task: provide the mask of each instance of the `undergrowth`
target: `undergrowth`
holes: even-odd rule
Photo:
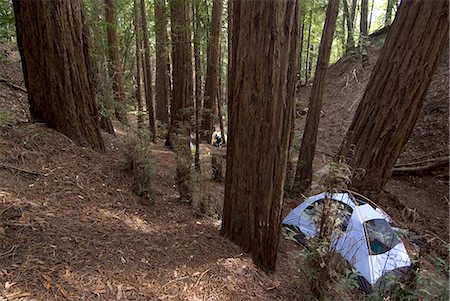
[[[156,194],[154,185],[156,172],[156,164],[155,160],[150,153],[150,136],[147,131],[142,130],[139,132],[133,131],[129,131],[127,135],[124,150],[126,169],[131,172],[134,178],[135,188],[135,193],[147,199],[150,204],[154,204]]]

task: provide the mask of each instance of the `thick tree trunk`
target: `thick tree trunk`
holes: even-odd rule
[[[66,135],[80,145],[89,145],[98,150],[105,150],[99,127],[99,116],[95,96],[92,67],[90,61],[88,50],[88,43],[83,25],[82,2],[78,1],[13,1],[17,33],[17,39],[22,61],[25,83],[27,90],[32,120],[43,121],[49,126]]]
[[[214,0],[213,2],[211,27],[209,37],[208,49],[206,81],[205,85],[204,108],[202,120],[202,140],[206,141],[210,141],[212,132],[213,120],[214,112],[216,112],[215,107],[215,96],[219,89],[218,81],[220,50],[221,21],[222,19],[222,0]]]
[[[191,32],[189,10],[189,2],[182,0],[171,0],[170,5],[170,11],[171,17],[173,53],[172,57],[173,65],[173,88],[171,124],[168,137],[168,144],[175,148],[177,159],[177,171],[176,182],[180,192],[180,199],[190,202],[192,201],[192,180],[190,171],[192,160],[191,152],[189,146],[189,140],[191,124],[191,117],[193,105],[193,78],[192,61]]]
[[[438,58],[443,49],[448,43],[448,1],[444,0],[431,1],[425,0],[403,0],[393,24],[389,32],[381,54],[371,76],[364,95],[360,103],[340,150],[340,156],[345,159],[358,175],[354,177],[351,184],[353,188],[375,200],[379,193],[391,175],[392,170],[403,147],[413,130],[437,64]]]
[[[168,41],[167,31],[168,17],[166,2],[165,0],[154,0],[155,18],[156,48],[156,119],[167,124],[169,123],[169,84],[170,80],[169,75],[169,64]]]
[[[347,0],[343,0],[343,8],[344,18],[346,19],[347,29],[347,34],[346,51],[347,53],[355,50],[354,31],[353,26],[353,22],[351,18],[351,16],[349,12]]]
[[[292,48],[297,47],[296,35],[298,23],[295,19],[299,8],[296,1],[285,0],[273,1],[243,0],[233,2],[232,67],[230,80],[229,107],[230,126],[228,143],[224,211],[222,234],[241,246],[245,252],[250,252],[255,263],[266,271],[273,271],[275,268],[280,229],[283,191],[293,99],[289,97],[288,85],[289,72],[296,72],[295,68],[289,68],[289,59]]]
[[[193,42],[194,50],[195,78],[195,145],[196,145],[194,162],[195,168],[197,172],[201,172],[200,165],[200,120],[201,98],[202,93],[201,90],[202,84],[201,69],[200,46],[200,28],[201,24],[199,14],[199,0],[196,0],[194,5],[192,6],[193,12],[194,44]]]
[[[312,167],[315,153],[318,129],[326,76],[330,56],[333,37],[335,30],[336,23],[339,5],[339,0],[330,0],[328,5],[326,17],[319,51],[319,55],[309,104],[309,109],[307,114],[306,123],[299,154],[298,163],[292,191],[295,194],[300,194],[310,187],[312,179]]]
[[[136,99],[138,110],[137,126],[138,130],[142,130],[143,126],[143,110],[142,89],[142,64],[141,43],[140,32],[141,30],[139,14],[140,8],[138,0],[134,0],[134,17],[136,37]]]
[[[145,95],[147,110],[149,117],[149,129],[152,136],[152,141],[156,144],[157,132],[156,119],[156,115],[153,97],[152,79],[152,75],[151,62],[149,41],[148,32],[147,18],[146,11],[145,0],[141,0],[141,17],[144,47],[144,52],[145,78]]]
[[[288,101],[293,103],[291,114],[292,119],[289,136],[288,153],[285,182],[284,189],[285,193],[289,194],[292,182],[295,175],[295,166],[292,160],[293,151],[291,147],[294,141],[295,135],[295,126],[296,104],[296,99],[295,101],[297,79],[296,72],[291,70],[292,67],[295,70],[299,70],[301,65],[301,57],[302,46],[304,18],[301,17],[301,5],[300,0],[296,0],[299,8],[296,12],[295,20],[298,22],[302,19],[301,25],[296,23],[293,34],[299,46],[291,48],[291,51],[289,55],[289,66],[287,83],[288,85]]]
[[[128,125],[127,111],[127,107],[122,79],[122,74],[119,53],[119,41],[117,32],[116,1],[114,0],[105,0],[105,17],[107,25],[108,49],[109,69],[110,77],[113,82],[113,86],[115,105],[114,104],[116,118],[121,122]]]

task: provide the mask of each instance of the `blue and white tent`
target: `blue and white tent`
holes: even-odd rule
[[[342,255],[360,274],[370,285],[374,285],[382,276],[391,271],[403,270],[412,264],[404,245],[389,224],[389,217],[381,209],[376,208],[359,196],[348,193],[339,193],[331,194],[321,193],[307,199],[301,204],[290,212],[283,221],[283,225],[298,230],[308,238],[315,237],[318,233],[318,219],[314,217],[321,202],[327,199],[335,200],[340,213],[340,232],[333,235],[332,242],[334,250]]]

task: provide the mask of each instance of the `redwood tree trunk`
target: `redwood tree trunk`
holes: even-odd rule
[[[347,37],[346,48],[346,52],[349,52],[355,50],[354,32],[353,25],[353,21],[349,11],[348,4],[347,0],[343,0],[343,5],[344,11],[343,11],[347,26]]]
[[[116,0],[105,0],[105,16],[107,27],[108,47],[109,69],[110,76],[113,82],[113,87],[115,102],[115,112],[116,118],[124,124],[128,124],[126,105],[125,95],[122,77],[121,65],[119,55],[119,41],[117,33]]]
[[[142,58],[141,49],[141,41],[140,34],[141,26],[140,28],[139,8],[139,4],[138,0],[134,0],[134,20],[135,24],[136,42],[136,100],[138,109],[138,113],[137,126],[140,131],[143,127],[143,111],[142,90],[142,63],[141,56]]]
[[[368,1],[370,0],[361,0],[361,10],[360,29],[359,50],[360,51],[363,67],[365,67],[367,59],[367,49],[368,27]]]
[[[209,36],[209,40],[207,54],[207,67],[204,102],[205,103],[202,121],[202,140],[206,141],[210,141],[212,132],[211,130],[213,125],[213,118],[215,110],[215,97],[219,90],[218,79],[220,52],[221,19],[222,21],[222,0],[213,0],[211,28]]]
[[[104,145],[99,128],[99,116],[95,96],[93,81],[93,74],[88,51],[87,34],[84,30],[83,23],[82,4],[80,0],[63,0],[59,1],[13,1],[16,24],[18,45],[21,56],[25,83],[27,90],[31,116],[33,120],[44,121],[47,125],[64,134],[80,145],[89,145],[98,150],[104,150]]]
[[[305,84],[307,83],[310,78],[311,62],[310,56],[311,54],[310,44],[311,38],[312,17],[313,16],[312,11],[310,9],[309,18],[308,34],[307,41],[306,55],[305,70]]]
[[[288,101],[293,103],[291,112],[292,116],[291,115],[292,120],[290,129],[288,149],[288,155],[287,162],[285,183],[284,188],[285,193],[289,194],[291,186],[295,173],[295,166],[292,160],[293,151],[292,150],[292,145],[294,141],[295,135],[295,128],[296,104],[295,100],[297,79],[296,72],[291,70],[292,67],[295,70],[299,70],[301,65],[301,55],[303,40],[303,33],[304,19],[305,18],[301,18],[301,5],[300,0],[296,0],[299,8],[296,12],[295,20],[298,22],[302,19],[301,26],[297,23],[293,33],[295,37],[299,47],[292,47],[289,56],[289,66],[287,84],[288,82]]]
[[[192,158],[189,146],[190,127],[191,123],[190,120],[193,104],[193,80],[192,59],[191,36],[189,9],[189,2],[182,0],[171,0],[170,5],[170,11],[171,17],[173,53],[172,57],[173,65],[173,88],[171,124],[168,137],[168,143],[175,148],[177,163],[176,183],[180,193],[180,199],[190,202],[192,201],[192,180],[190,171]]]
[[[296,72],[295,68],[288,68],[291,49],[298,46],[295,39],[298,23],[298,7],[297,2],[288,0],[270,1],[242,0],[233,2],[232,63],[229,97],[229,137],[227,155],[227,166],[222,234],[241,246],[245,252],[250,252],[255,263],[266,271],[273,271],[275,268],[280,229],[284,181],[293,101],[288,95],[290,72]]]
[[[150,54],[150,50],[148,33],[148,29],[146,11],[145,0],[141,0],[141,17],[144,47],[144,51],[145,77],[145,96],[148,114],[149,116],[149,129],[152,136],[152,142],[156,143],[157,134],[156,117],[154,102],[153,98],[152,79],[151,61]]]
[[[352,187],[362,193],[374,199],[378,197],[379,193],[390,177],[393,168],[416,123],[441,52],[448,43],[448,1],[444,0],[433,1],[423,0],[403,0],[393,24],[389,32],[381,54],[371,76],[364,95],[360,103],[340,150],[340,154],[359,176],[355,176],[352,180]]]
[[[309,105],[309,109],[307,115],[305,128],[300,148],[297,169],[292,190],[294,194],[299,194],[305,191],[310,186],[312,179],[312,168],[315,152],[319,122],[326,76],[331,50],[332,43],[335,30],[336,23],[339,5],[339,0],[329,0],[325,22],[320,45],[319,54]]]
[[[200,165],[200,120],[201,98],[201,90],[202,84],[201,69],[200,46],[200,28],[201,24],[199,14],[199,5],[200,1],[196,0],[194,5],[192,6],[193,12],[194,44],[193,42],[194,48],[195,76],[195,145],[196,145],[194,162],[195,168],[197,172],[201,172]]]
[[[165,0],[154,0],[155,18],[156,48],[156,119],[167,124],[169,123],[169,64],[168,41],[167,30],[168,18],[166,2]]]

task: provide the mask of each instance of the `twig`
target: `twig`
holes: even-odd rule
[[[167,286],[175,282],[183,280],[190,277],[189,275],[181,277],[180,277],[172,280],[167,283],[164,285],[163,285],[161,289],[163,289]]]
[[[5,256],[11,253],[15,252],[15,251],[17,248],[17,246],[14,246],[8,251],[0,254],[0,258]]]
[[[27,90],[23,87],[12,83],[8,81],[8,80],[4,78],[0,78],[0,82],[2,82],[6,84],[8,86],[17,90],[19,90],[23,92],[27,93]]]
[[[200,275],[195,284],[196,287],[199,283],[202,277],[211,270],[214,268],[212,267],[206,270]]]
[[[47,176],[47,174],[36,171],[33,171],[24,169],[7,164],[0,164],[0,168],[8,169],[13,170],[30,174],[34,175]]]

